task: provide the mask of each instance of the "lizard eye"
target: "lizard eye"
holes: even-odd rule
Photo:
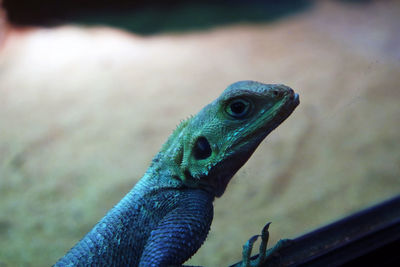
[[[251,106],[250,102],[244,99],[234,99],[234,100],[230,102],[226,108],[226,112],[231,116],[239,119],[243,118],[250,112],[250,108]]]
[[[208,141],[205,137],[199,137],[196,141],[193,152],[195,159],[199,160],[208,158],[211,155],[212,151],[210,145]]]

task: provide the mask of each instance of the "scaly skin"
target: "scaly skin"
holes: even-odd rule
[[[213,199],[223,194],[231,178],[249,158],[263,139],[290,115],[299,103],[299,97],[289,87],[277,84],[266,84],[250,81],[241,81],[231,85],[215,100],[204,108],[196,115],[182,122],[172,134],[153,160],[151,165],[143,177],[123,199],[80,241],[62,258],[54,266],[160,266],[181,265],[198,250],[206,238],[213,218]]]

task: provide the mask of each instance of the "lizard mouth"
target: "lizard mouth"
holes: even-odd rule
[[[286,94],[289,95],[289,100],[291,103],[293,107],[297,107],[297,106],[300,102],[299,98],[299,94],[295,93],[293,89],[291,89],[287,91]]]
[[[291,89],[287,91],[286,90],[283,102],[277,110],[274,116],[274,119],[269,119],[264,125],[259,128],[261,129],[250,134],[245,137],[248,140],[257,140],[253,143],[255,144],[254,150],[262,140],[285,120],[286,120],[299,104],[300,102],[299,98],[299,94],[296,93]]]
[[[284,105],[281,110],[282,114],[282,120],[280,123],[286,119],[294,110],[299,104],[300,102],[299,98],[299,94],[296,93],[292,90],[291,89],[288,93],[289,95],[287,103],[285,104]]]
[[[295,93],[294,92],[293,101],[293,102],[296,106],[300,103],[299,98],[299,94]]]
[[[300,103],[300,99],[299,94],[294,93],[294,95],[292,97],[294,106],[297,107]]]

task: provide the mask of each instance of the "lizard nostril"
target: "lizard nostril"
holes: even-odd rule
[[[273,90],[272,93],[274,97],[278,97],[279,98],[284,96],[285,95],[285,91],[277,90]]]

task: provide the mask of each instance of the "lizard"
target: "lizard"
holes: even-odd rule
[[[57,266],[180,266],[198,250],[205,240],[209,231],[213,217],[213,200],[222,196],[229,182],[236,172],[243,166],[266,136],[279,125],[292,113],[299,103],[299,96],[289,87],[282,84],[265,84],[253,81],[239,81],[228,86],[219,97],[199,111],[195,116],[190,117],[179,124],[154,158],[145,174],[121,201],[117,204],[74,246],[54,265]],[[258,262],[250,261],[251,248],[257,236],[251,238],[243,248],[243,266],[257,266],[268,257],[264,255],[268,234],[268,224],[263,231]]]

